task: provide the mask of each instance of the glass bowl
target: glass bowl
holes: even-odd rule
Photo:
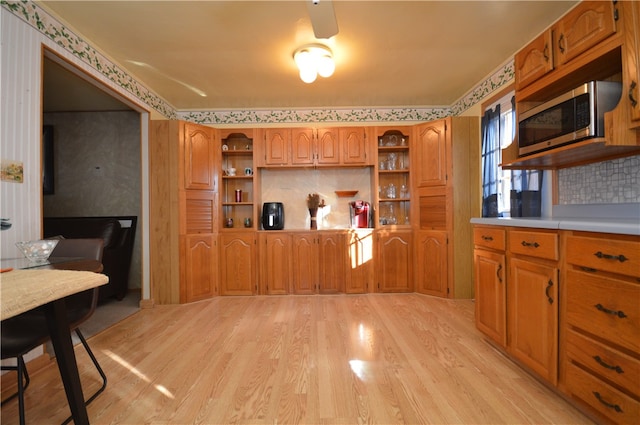
[[[45,263],[58,243],[58,240],[34,240],[36,241],[16,242],[16,246],[20,249],[23,254],[30,262],[39,263]]]

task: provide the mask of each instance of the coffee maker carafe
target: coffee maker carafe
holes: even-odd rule
[[[351,228],[366,228],[370,227],[370,204],[365,201],[359,200],[350,202],[350,224]]]

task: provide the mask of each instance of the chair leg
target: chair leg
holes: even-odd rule
[[[29,385],[30,379],[24,360],[22,356],[17,356],[17,366],[2,366],[1,370],[16,370],[18,379],[18,388],[17,392],[8,397],[0,403],[2,405],[18,396],[19,412],[19,424],[24,425],[25,422],[24,392]]]
[[[75,331],[77,335],[88,354],[97,370],[102,378],[103,382],[102,386],[90,397],[85,401],[86,406],[93,401],[99,394],[103,392],[106,387],[107,383],[107,379],[106,375],[99,364],[95,356],[89,346],[85,338],[78,327]],[[72,419],[71,415],[61,424],[64,425],[68,424]]]
[[[22,362],[22,368],[24,379],[24,383],[22,389],[24,392],[29,385],[30,379],[26,365],[22,357],[18,357],[16,362]],[[19,390],[17,392],[11,395],[4,400],[0,404],[2,406],[19,395]],[[14,370],[18,373],[18,366],[2,366],[0,370]]]

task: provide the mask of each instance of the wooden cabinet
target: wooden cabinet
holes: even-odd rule
[[[256,186],[254,182],[255,177],[253,155],[253,130],[248,130],[236,130],[232,133],[225,132],[222,136],[220,149],[222,157],[220,170],[222,183],[220,191],[221,219],[222,217],[221,230],[235,229],[256,230],[258,213],[254,200],[256,195],[255,190]]]
[[[150,228],[154,230],[149,234],[152,298],[156,304],[183,303],[215,296],[218,279],[217,263],[218,191],[219,149],[218,132],[212,128],[184,122],[183,121],[151,121],[149,158],[150,164]]]
[[[220,257],[219,261],[220,269],[220,295],[252,295],[257,292],[256,265],[256,236],[255,232],[230,232],[220,234]]]
[[[367,130],[363,127],[346,127],[344,128],[276,128],[259,130],[265,143],[259,147],[258,165],[265,167],[294,167],[317,166],[351,166],[368,165],[368,146],[366,138]]]
[[[514,60],[515,66],[516,90],[520,90],[557,68],[561,68],[565,64],[596,45],[616,32],[616,22],[613,1],[586,1],[580,3],[559,20],[554,26],[548,29],[518,52],[516,54]]]
[[[217,295],[218,291],[218,266],[217,235],[207,234],[205,235],[180,235],[181,280],[183,283],[180,287],[180,298],[181,302],[192,302],[207,299]]]
[[[558,376],[558,285],[559,281],[558,250],[558,234],[552,231],[511,229],[508,233],[507,321],[507,344],[509,353],[523,364],[549,382],[556,385]]]
[[[417,263],[422,263],[416,277],[416,291],[458,298],[472,298],[474,293],[472,276],[473,260],[471,217],[480,215],[481,198],[479,178],[480,151],[479,123],[476,117],[454,117],[415,126],[414,143],[411,152],[411,162],[415,171],[413,175],[413,203],[417,205],[416,219],[411,222],[418,230],[416,242]]]
[[[312,294],[316,293],[319,283],[319,237],[318,232],[303,233],[295,232],[292,235],[292,253],[291,258],[293,266],[292,269],[293,293],[298,294]]]
[[[623,10],[623,17],[625,30],[622,56],[623,76],[623,97],[622,102],[628,103],[629,107],[630,123],[630,128],[637,128],[640,124],[640,3],[636,1],[632,2],[626,2],[620,6]]]
[[[502,347],[506,347],[507,342],[506,323],[507,283],[506,252],[506,230],[499,228],[476,226],[474,230],[474,263],[475,301],[475,319],[477,328]]]
[[[291,262],[292,258],[291,253],[292,248],[291,241],[291,234],[282,232],[260,232],[259,237],[259,261],[261,293],[272,295],[281,295],[291,293],[291,275],[292,277]]]
[[[535,39],[517,53],[514,58],[516,89],[521,89],[545,75],[554,69],[553,51],[554,53],[552,37],[553,31],[550,28],[541,34]]]
[[[447,120],[438,120],[436,121],[416,126],[415,134],[416,140],[416,164],[420,164],[416,174],[416,185],[421,188],[425,187],[444,186],[447,184],[448,171],[447,136],[446,130]]]
[[[448,297],[447,275],[448,271],[447,264],[447,260],[448,256],[447,251],[447,232],[435,230],[419,230],[418,235],[416,261],[418,278],[416,280],[416,291],[424,294],[444,297]]]
[[[519,155],[517,140],[502,151],[502,167],[522,169],[555,169],[587,164],[640,153],[640,107],[638,103],[639,88],[638,27],[638,1],[582,1],[542,34],[515,55],[516,96],[516,112],[518,116],[534,107],[563,94],[588,81],[597,80],[621,81],[623,95],[615,108],[604,115],[604,137],[592,138],[527,155]]]
[[[556,39],[554,47],[558,65],[563,65],[595,46],[616,32],[616,16],[614,12],[614,1],[583,1],[571,10],[556,23],[554,32]]]
[[[320,235],[319,244],[319,293],[323,294],[344,292],[346,277],[346,245],[344,232],[322,232]]]
[[[184,178],[183,189],[217,190],[217,175],[216,171],[218,168],[215,163],[218,157],[216,153],[216,144],[214,138],[215,130],[207,127],[189,123],[181,124],[183,134],[182,138],[178,136],[183,145],[181,151],[183,170],[182,174]]]
[[[375,257],[376,283],[378,292],[409,292],[413,290],[413,269],[412,271],[413,257],[412,232],[408,230],[389,231],[385,230],[376,230],[375,237]]]
[[[373,240],[373,231],[369,229],[365,230],[352,230],[347,233],[347,247],[348,251],[347,256],[347,273],[346,286],[344,292],[349,294],[362,293],[368,292],[370,288],[373,288],[372,282],[374,273],[373,260],[374,245]]]
[[[565,349],[562,355],[561,385],[566,392],[584,408],[606,421],[616,423],[634,423],[640,414],[640,238],[636,236],[608,235],[577,232],[563,232],[564,263],[563,267],[562,318],[562,328],[566,337]]]
[[[342,163],[346,165],[368,165],[368,145],[366,128],[360,127],[345,127],[339,129],[339,136],[342,148]]]
[[[375,184],[378,188],[377,197],[375,195],[373,204],[375,228],[388,227],[392,228],[403,227],[409,227],[411,222],[411,197],[412,183],[410,169],[410,156],[411,128],[403,127],[381,127],[376,129],[377,146],[376,171],[376,180]]]

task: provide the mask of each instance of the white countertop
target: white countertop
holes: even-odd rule
[[[553,229],[583,231],[635,235],[640,235],[640,204],[634,203],[632,204],[613,204],[554,206],[552,217],[530,218],[472,218],[470,223],[475,224]]]

